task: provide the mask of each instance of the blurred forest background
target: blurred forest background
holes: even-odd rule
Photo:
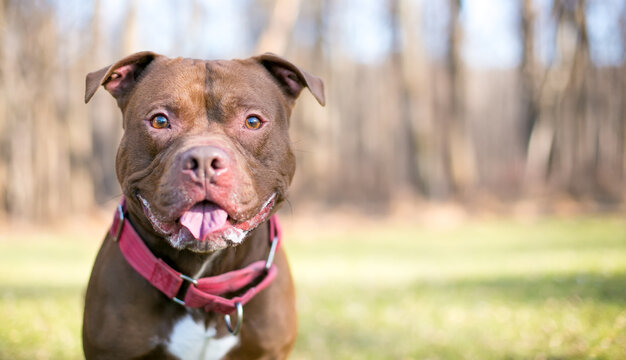
[[[626,194],[626,3],[622,0],[451,0],[442,1],[398,0],[318,0],[148,1],[0,0],[0,218],[40,221],[93,209],[120,195],[113,169],[116,148],[122,131],[119,111],[106,92],[100,92],[88,106],[83,103],[85,75],[138,50],[153,50],[167,55],[211,59],[249,56],[267,51],[278,53],[326,81],[327,107],[321,108],[305,92],[293,114],[292,137],[298,158],[298,170],[292,189],[292,202],[384,209],[401,199],[457,201],[478,204],[486,198],[505,203],[522,199],[552,199],[562,196],[611,208],[622,207]]]
[[[295,216],[283,216],[286,245],[298,293],[299,333],[292,359],[622,359],[626,351],[626,0],[0,0],[0,320],[0,359],[83,359],[80,332],[85,288],[97,249],[120,193],[114,170],[116,148],[122,133],[121,114],[107,91],[99,91],[87,106],[84,102],[85,75],[138,50],[152,50],[171,57],[242,58],[272,50],[326,81],[327,106],[322,109],[308,92],[303,92],[292,117],[291,137],[299,161],[288,207]]]

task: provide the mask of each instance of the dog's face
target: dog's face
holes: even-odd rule
[[[323,104],[323,85],[319,79],[304,72],[283,59],[270,54],[244,60],[208,61],[176,58],[170,59],[153,53],[145,52],[133,55],[107,68],[87,75],[87,102],[101,83],[115,97],[122,111],[125,131],[117,155],[117,174],[129,208],[140,209],[157,233],[166,239],[172,247],[200,252],[209,252],[241,243],[246,234],[268,218],[275,207],[283,201],[295,170],[295,160],[288,134],[289,117],[295,100],[303,87],[309,87],[319,102]]]

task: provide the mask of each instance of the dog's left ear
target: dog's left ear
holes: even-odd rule
[[[321,79],[302,70],[288,61],[272,53],[267,53],[253,58],[261,63],[273,76],[278,82],[282,89],[287,95],[295,100],[299,95],[304,86],[308,88],[318,102],[323,106],[325,105],[324,85]]]

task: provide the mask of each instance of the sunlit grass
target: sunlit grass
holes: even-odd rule
[[[622,358],[626,352],[626,223],[622,220],[584,219],[546,221],[530,224],[507,222],[488,222],[472,223],[445,230],[424,229],[408,226],[349,233],[317,240],[311,238],[287,243],[298,287],[301,331],[293,358],[340,359],[519,359]]]
[[[26,237],[20,236],[3,237],[0,242],[0,359],[82,359],[80,332],[84,289],[98,244],[94,239],[69,238],[65,236],[35,235],[31,234]]]
[[[290,230],[285,240],[298,290],[300,333],[292,359],[570,359],[583,358],[616,359],[626,354],[626,220],[615,218],[605,219],[548,220],[527,224],[506,221],[492,222],[476,221],[446,229],[412,226],[369,226],[361,230],[315,232]],[[94,238],[67,238],[63,235],[25,238],[11,234],[0,239],[0,359],[82,359],[80,334],[83,292],[98,243]]]

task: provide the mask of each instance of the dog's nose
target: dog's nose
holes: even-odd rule
[[[228,167],[228,157],[224,150],[214,146],[199,146],[187,150],[182,156],[182,172],[189,173],[199,179],[207,178],[210,179],[220,175],[226,171]]]

